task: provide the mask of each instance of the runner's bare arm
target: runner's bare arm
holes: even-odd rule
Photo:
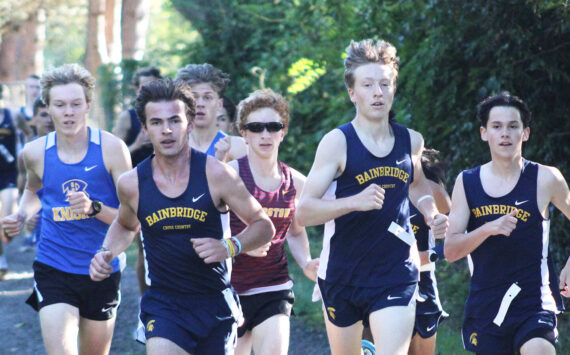
[[[131,162],[130,155],[124,142],[116,137],[105,131],[101,131],[103,156],[104,163],[106,168],[112,176],[115,186],[117,186],[119,176],[131,169]],[[119,210],[102,204],[101,212],[94,217],[107,224],[111,224],[116,217]],[[76,203],[78,204],[77,210],[81,210],[82,213],[89,214],[93,212],[91,204],[92,200],[86,196],[78,196],[82,200]]]
[[[436,238],[443,238],[447,232],[448,224],[448,217],[440,213],[437,208],[429,180],[425,176],[421,164],[421,158],[424,147],[423,138],[417,131],[409,130],[410,134],[412,155],[413,173],[413,181],[410,183],[409,194],[410,199],[426,219],[426,224],[431,227],[432,232]],[[428,196],[432,197],[424,198]]]
[[[346,140],[341,130],[335,129],[324,136],[318,146],[313,165],[305,183],[300,199],[296,218],[301,225],[309,226],[322,224],[328,221],[357,210],[363,211],[381,207],[383,200],[383,190],[377,185],[373,184],[359,194],[353,196],[331,200],[322,199],[325,193],[335,178],[342,174],[346,161]]]
[[[297,263],[301,268],[306,276],[313,281],[316,281],[317,271],[319,264],[319,258],[311,259],[309,241],[305,227],[298,223],[296,216],[294,216],[286,237],[290,250]],[[295,187],[297,192],[296,198],[296,202],[298,205],[298,200],[303,189],[306,178],[299,172],[291,168]]]
[[[22,155],[22,159],[26,168],[27,174],[27,179],[25,187],[16,212],[5,217],[0,221],[2,225],[3,233],[10,237],[16,237],[22,229],[26,220],[36,214],[41,208],[41,202],[36,192],[43,187],[41,177],[43,174],[43,152],[45,145],[45,139],[43,137],[25,145]]]
[[[110,264],[111,260],[127,249],[138,232],[140,227],[137,215],[139,194],[138,189],[138,178],[136,168],[119,177],[117,190],[120,203],[117,217],[110,226],[104,241],[102,250],[93,257],[90,267],[90,276],[95,281],[99,281],[109,276],[112,271]]]

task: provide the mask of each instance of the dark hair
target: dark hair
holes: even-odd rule
[[[423,152],[421,159],[421,163],[424,174],[428,179],[433,181],[441,185],[444,185],[446,180],[445,173],[445,164],[439,158],[439,151],[434,149],[430,149],[426,148]]]
[[[149,66],[151,67],[146,67],[138,69],[134,74],[132,80],[132,84],[136,87],[138,88],[140,84],[140,78],[143,77],[147,77],[149,76],[154,77],[158,79],[162,79],[162,77],[159,69],[153,66]]]
[[[230,77],[229,74],[223,72],[219,69],[207,63],[201,64],[190,64],[181,69],[179,69],[176,76],[176,80],[181,80],[190,85],[205,83],[209,83],[217,93],[219,97],[223,96],[226,88],[230,81]]]
[[[47,106],[43,101],[40,96],[35,99],[33,103],[33,115],[36,116],[40,108],[46,108]]]
[[[226,111],[228,117],[231,123],[235,122],[236,116],[236,107],[232,100],[225,96],[222,97],[223,101],[223,107]]]
[[[519,111],[523,125],[526,129],[530,124],[531,118],[531,113],[528,107],[523,100],[516,96],[512,95],[507,91],[505,91],[500,94],[488,97],[479,103],[477,107],[477,117],[480,121],[482,127],[486,127],[489,118],[489,114],[492,108],[500,106],[513,107]]]
[[[185,104],[185,112],[189,122],[193,120],[195,116],[195,101],[189,87],[182,82],[174,81],[169,78],[165,79],[160,79],[144,85],[141,89],[135,101],[135,110],[137,115],[143,126],[146,126],[146,118],[145,107],[150,102],[172,101],[179,100]]]
[[[27,78],[35,79],[40,80],[40,77],[38,75],[34,74],[30,74]]]

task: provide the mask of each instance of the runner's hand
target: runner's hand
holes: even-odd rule
[[[25,220],[24,216],[23,216],[18,213],[14,213],[5,217],[0,220],[0,224],[2,225],[2,237],[7,239],[8,241],[15,237],[19,235],[24,226]]]
[[[311,280],[316,282],[317,277],[317,273],[319,266],[319,260],[317,257],[316,259],[312,259],[309,261],[307,263],[303,269],[305,276]]]
[[[101,281],[109,277],[113,270],[110,264],[112,257],[112,252],[108,250],[104,250],[106,251],[101,251],[95,254],[91,261],[89,271],[90,276],[93,281]]]
[[[493,221],[486,223],[485,225],[488,230],[489,235],[499,235],[510,236],[511,232],[516,228],[517,220],[516,215],[519,210],[515,209],[508,214],[507,214]]]
[[[359,193],[353,196],[355,204],[355,210],[360,211],[367,211],[377,209],[381,209],[383,205],[384,199],[385,190],[376,184],[371,184]]]
[[[271,241],[255,249],[246,252],[247,255],[254,257],[263,257],[267,256],[267,253],[271,246]]]
[[[91,211],[91,204],[92,202],[83,191],[78,192],[71,192],[67,194],[68,201],[72,210],[73,214],[83,214],[88,215]]]
[[[448,217],[443,214],[439,213],[431,218],[427,219],[426,223],[432,231],[433,236],[437,239],[444,239],[449,225],[448,221]]]
[[[222,240],[218,239],[210,238],[191,238],[190,241],[192,244],[194,249],[200,258],[207,264],[218,262],[221,262],[227,259],[227,250]]]
[[[229,159],[229,153],[231,149],[231,136],[227,136],[217,141],[214,147],[215,149],[215,156],[217,160],[225,162]]]

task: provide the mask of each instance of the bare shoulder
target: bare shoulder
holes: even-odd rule
[[[343,132],[339,129],[333,129],[333,130],[324,135],[319,144],[317,150],[317,156],[326,156],[327,158],[331,158],[335,160],[340,160],[341,157],[346,157],[346,149],[347,145],[346,138]]]
[[[30,164],[35,164],[41,161],[43,162],[44,155],[43,152],[45,148],[46,142],[46,136],[44,136],[27,143],[26,143],[23,149],[22,155],[27,167],[30,168]]]
[[[417,154],[421,154],[422,150],[423,150],[424,144],[423,136],[418,132],[412,129],[408,128],[407,128],[410,135],[411,146],[412,152],[415,156]]]
[[[110,150],[123,149],[123,146],[126,150],[126,146],[125,143],[121,139],[107,131],[101,130],[101,137],[102,147],[104,151],[106,150]]]
[[[290,168],[293,179],[294,184],[297,191],[297,196],[299,197],[301,193],[304,186],[307,177],[300,172],[293,168]]]
[[[208,185],[214,185],[218,186],[222,185],[231,181],[238,176],[237,175],[236,171],[227,164],[217,160],[213,157],[208,155],[206,162],[206,172],[208,180]]]
[[[538,175],[538,185],[542,188],[546,188],[548,189],[554,186],[567,183],[563,175],[559,169],[555,167],[539,164]]]
[[[135,168],[124,173],[118,178],[117,185],[118,194],[122,201],[120,202],[124,202],[122,198],[123,197],[130,201],[134,199],[138,200],[139,191],[138,186],[138,176],[137,169]]]
[[[104,160],[106,165],[108,169],[114,166],[118,166],[122,169],[121,173],[131,168],[130,154],[126,145],[121,139],[110,133],[102,130],[101,133],[101,144],[103,155]],[[123,166],[127,166],[127,168],[123,169]]]

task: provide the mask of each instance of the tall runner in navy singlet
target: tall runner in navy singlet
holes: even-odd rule
[[[3,219],[4,227],[12,237],[19,233],[26,219],[33,216],[42,208],[42,232],[34,265],[35,292],[28,301],[33,307],[38,308],[43,340],[48,354],[67,354],[86,353],[103,354],[109,352],[115,321],[115,311],[120,301],[119,283],[120,279],[119,263],[117,259],[113,260],[110,267],[111,277],[103,283],[93,282],[89,276],[90,261],[104,239],[108,226],[117,215],[118,199],[114,188],[119,176],[130,168],[130,160],[126,146],[121,140],[109,133],[87,126],[87,116],[91,104],[95,79],[87,70],[76,64],[66,64],[43,73],[41,78],[42,98],[47,105],[56,131],[30,142],[24,147],[23,156],[28,176],[26,186],[17,213]],[[36,193],[42,188],[41,202]]]
[[[189,85],[196,101],[196,117],[194,122],[194,126],[190,134],[189,143],[192,148],[215,157],[220,161],[227,162],[241,157],[246,154],[246,147],[243,138],[234,136],[230,136],[217,128],[217,118],[218,110],[223,107],[223,97],[225,89],[230,81],[229,75],[207,63],[203,64],[190,64],[181,69],[177,72],[176,79],[184,82]]]
[[[419,257],[408,219],[409,213],[408,197],[418,206],[436,236],[445,234],[447,227],[447,217],[437,211],[428,181],[423,174],[420,161],[423,146],[421,134],[390,121],[389,116],[396,87],[398,64],[395,47],[384,41],[363,40],[349,44],[345,61],[345,82],[349,96],[356,108],[356,116],[351,122],[331,131],[321,140],[301,197],[297,216],[303,225],[315,225],[325,223],[325,236],[318,274],[328,336],[333,354],[360,354],[360,343],[364,321],[370,325],[378,353],[395,354],[407,353],[412,335],[415,316],[415,296],[417,287]]]
[[[121,177],[118,184],[118,192],[121,203],[118,217],[111,226],[101,250],[92,260],[90,271],[93,280],[105,280],[111,271],[109,261],[129,246],[140,226],[151,285],[144,294],[141,303],[141,317],[146,329],[146,349],[149,354],[180,353],[203,354],[231,354],[235,345],[237,323],[240,313],[237,298],[230,285],[229,268],[232,256],[257,248],[271,240],[274,233],[273,225],[259,204],[248,192],[240,178],[231,168],[212,157],[190,148],[188,139],[195,113],[194,100],[186,83],[158,80],[143,86],[136,100],[136,109],[143,126],[154,147],[155,154]],[[244,231],[230,240],[228,206],[249,226]]]
[[[479,104],[477,115],[481,122],[480,132],[482,140],[488,142],[492,160],[484,165],[462,172],[457,178],[452,196],[449,231],[445,243],[445,255],[450,262],[469,255],[473,265],[470,291],[465,307],[462,335],[465,348],[470,351],[483,354],[493,353],[554,354],[557,335],[556,324],[556,304],[550,289],[547,261],[549,223],[549,208],[550,202],[570,220],[570,192],[566,181],[558,169],[529,161],[522,157],[522,144],[529,139],[531,114],[525,102],[507,92],[487,98]],[[570,258],[560,275],[560,286],[565,297],[570,296],[567,288],[570,283]]]
[[[293,282],[289,276],[284,244],[286,239],[293,256],[307,277],[315,281],[318,264],[318,259],[311,259],[308,238],[305,228],[299,225],[295,217],[296,203],[304,186],[305,176],[278,160],[279,146],[287,132],[289,124],[289,103],[280,95],[268,89],[253,92],[238,105],[239,128],[248,146],[248,154],[236,161],[232,161],[228,164],[237,171],[251,194],[259,201],[276,228],[276,233],[270,244],[255,251],[236,257],[231,276],[232,284],[240,298],[245,320],[244,324],[238,330],[237,355],[250,355],[252,347],[255,354],[287,354],[289,342],[289,320],[294,300],[292,288]],[[232,235],[240,233],[246,225],[231,211],[231,227]]]

